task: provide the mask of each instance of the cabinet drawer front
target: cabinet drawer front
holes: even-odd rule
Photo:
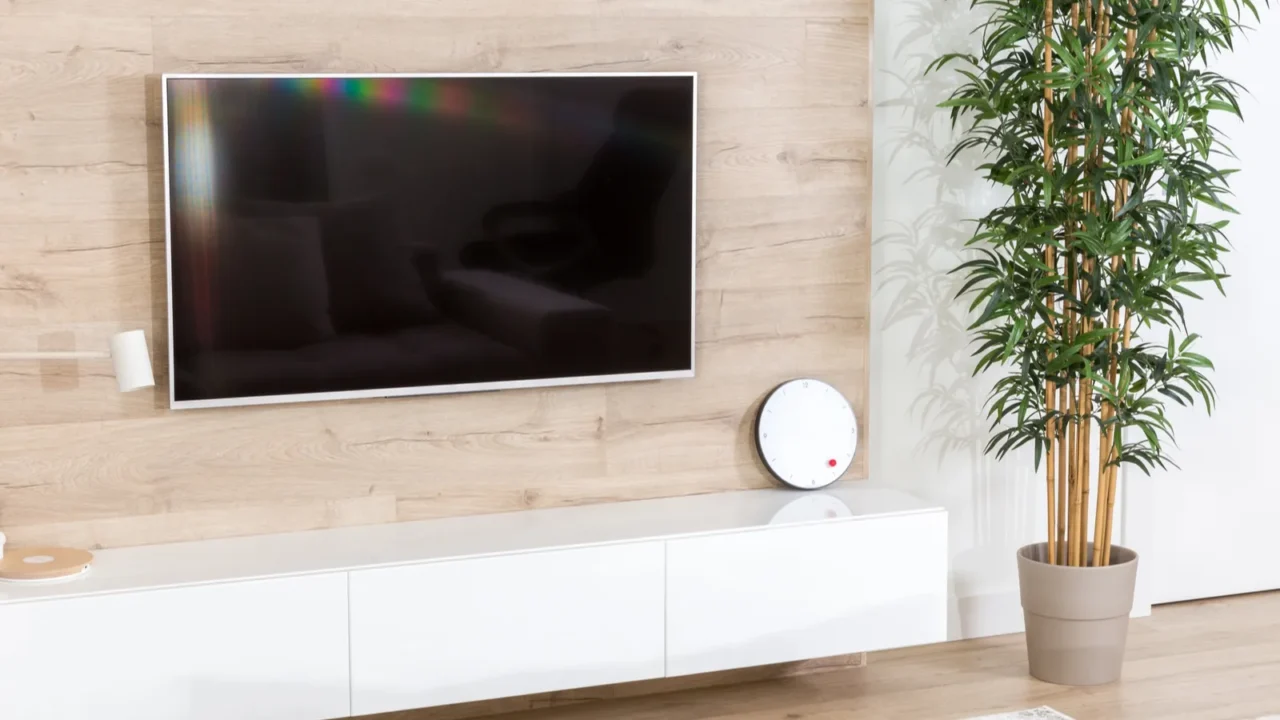
[[[312,720],[349,715],[346,576],[336,574],[5,605],[0,610],[0,718],[39,720],[221,720],[231,719]]]
[[[946,637],[947,567],[946,515],[939,512],[891,518],[776,529],[668,542],[667,572],[667,675],[674,676],[943,641]]]
[[[659,677],[663,674],[663,545],[657,542],[534,553],[355,572],[351,573],[353,712],[358,715]]]

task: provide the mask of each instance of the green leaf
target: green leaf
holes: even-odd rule
[[[1160,161],[1164,158],[1164,149],[1157,149],[1135,158],[1126,161],[1119,164],[1120,168],[1139,166],[1150,165]]]

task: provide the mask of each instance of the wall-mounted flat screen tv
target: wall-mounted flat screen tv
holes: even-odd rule
[[[163,78],[169,290],[171,405],[180,408],[404,395],[693,376],[696,78],[692,73],[646,74],[398,75],[168,75]]]

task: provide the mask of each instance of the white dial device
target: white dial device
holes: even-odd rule
[[[756,441],[761,460],[774,477],[792,487],[809,490],[830,486],[845,473],[853,461],[857,445],[857,422],[850,404],[840,392],[827,383],[812,378],[803,378],[786,382],[774,389],[761,405],[756,424]]]

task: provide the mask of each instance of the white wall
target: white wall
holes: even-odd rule
[[[958,263],[972,228],[965,220],[982,216],[1001,196],[976,176],[977,156],[962,157],[948,167],[945,157],[955,140],[947,113],[936,108],[957,82],[950,71],[924,76],[925,66],[942,52],[976,49],[978,39],[969,33],[979,17],[966,3],[952,0],[898,0],[877,5],[875,23],[875,126],[873,216],[873,286],[871,342],[871,476],[945,505],[950,510],[952,608],[949,632],[952,639],[1022,631],[1014,555],[1020,545],[1043,540],[1046,525],[1043,475],[1035,471],[1030,453],[1012,455],[1000,463],[982,454],[989,432],[982,405],[993,378],[972,378],[966,302],[953,299],[961,281],[946,273]],[[1117,526],[1125,543],[1125,498],[1120,496]],[[1150,611],[1141,590],[1135,613]]]
[[[1280,10],[1259,5],[1263,20],[1237,44],[1236,52],[1214,64],[1214,70],[1243,83],[1251,93],[1240,98],[1245,122],[1223,117],[1215,123],[1226,135],[1239,160],[1222,160],[1222,165],[1242,169],[1232,180],[1237,215],[1227,229],[1234,251],[1225,259],[1230,274],[1223,298],[1209,289],[1204,302],[1188,306],[1188,323],[1205,337],[1200,350],[1215,361],[1220,404],[1211,418],[1200,409],[1175,409],[1170,416],[1177,426],[1179,446],[1174,452],[1180,468],[1156,473],[1151,479],[1153,551],[1150,555],[1154,600],[1164,602],[1280,588],[1280,563],[1275,554],[1280,535],[1280,486],[1273,457],[1280,425],[1280,375],[1274,367],[1280,340],[1275,328],[1280,312],[1280,284],[1273,275],[1280,266],[1280,245],[1276,238],[1276,170],[1280,165],[1280,144],[1275,141],[1275,123],[1280,117]]]

